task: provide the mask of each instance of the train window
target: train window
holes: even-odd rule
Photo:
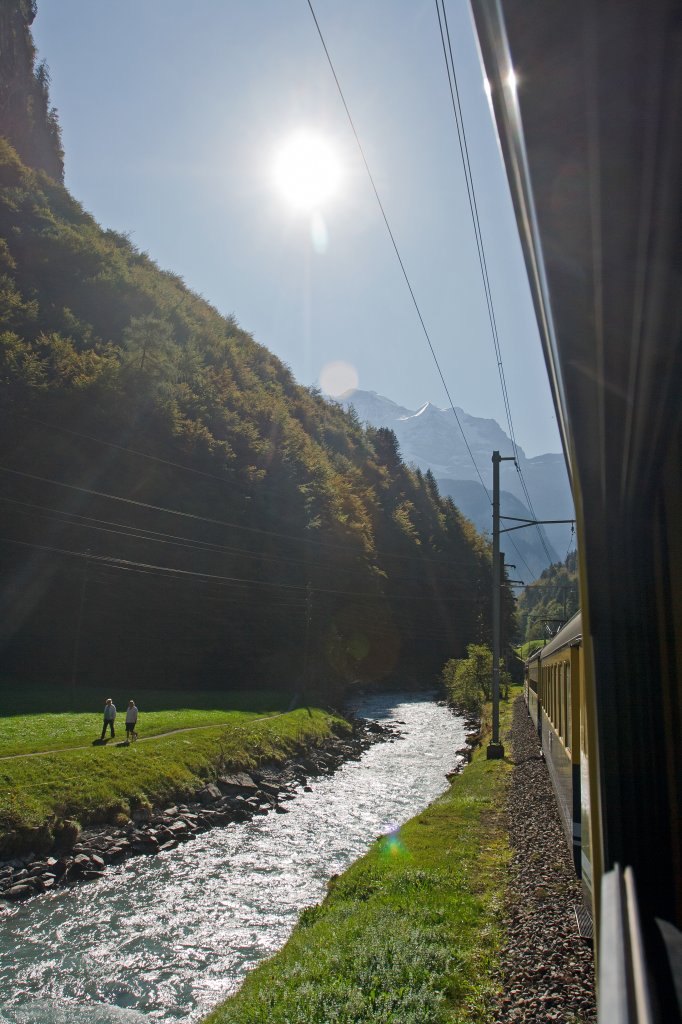
[[[552,665],[552,671],[552,722],[556,727],[557,713],[556,675],[556,665]]]
[[[566,695],[566,733],[565,738],[566,742],[566,746],[572,746],[572,725],[570,707],[570,662],[566,666],[566,671],[564,679],[564,683]]]

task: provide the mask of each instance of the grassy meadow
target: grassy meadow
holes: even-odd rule
[[[299,708],[289,713],[275,694],[186,693],[136,692],[140,712],[139,733],[143,737],[191,726],[200,728],[126,746],[121,743],[125,735],[124,714],[118,713],[116,739],[105,746],[92,745],[101,733],[102,714],[84,710],[39,712],[40,696],[33,693],[23,697],[15,693],[0,697],[0,802],[0,850],[2,846],[2,834],[19,833],[9,841],[8,849],[47,841],[59,820],[74,819],[81,824],[115,821],[135,808],[189,795],[221,766],[228,770],[253,767],[264,760],[281,761],[305,747],[322,741],[334,733],[350,727],[341,719],[315,708]],[[10,756],[43,750],[56,751],[38,756]],[[43,828],[43,838],[30,834],[29,829]],[[85,695],[78,707],[85,707]]]
[[[0,757],[40,751],[53,750],[90,744],[101,735],[105,696],[94,695],[91,689],[61,690],[50,687],[26,688],[12,685],[11,681],[4,681],[0,686]],[[141,736],[152,736],[175,729],[211,725],[237,725],[257,716],[280,713],[288,708],[290,696],[267,691],[243,692],[188,692],[138,689],[134,694],[111,695],[117,710],[115,728],[117,740],[125,738],[125,712],[129,699],[134,699],[140,712],[138,731]]]
[[[367,854],[331,883],[324,903],[306,910],[285,947],[249,975],[240,991],[211,1013],[204,1024],[456,1024],[492,1022],[489,1006],[497,985],[494,973],[503,937],[498,924],[510,853],[501,813],[511,769],[509,761],[486,761],[486,738],[471,763],[451,784],[447,792],[393,835],[377,841]],[[501,705],[502,738],[509,728],[511,702]]]

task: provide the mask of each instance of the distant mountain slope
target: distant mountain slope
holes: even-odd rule
[[[416,411],[404,408],[374,392],[355,390],[340,397],[343,408],[352,407],[361,422],[388,427],[396,433],[403,459],[424,471],[430,469],[439,481],[447,481],[447,488],[456,481],[480,481],[451,408],[444,411],[429,402]],[[563,455],[550,453],[528,459],[519,447],[519,460],[537,516],[542,519],[562,519],[572,517],[573,505]],[[492,487],[492,451],[499,450],[503,455],[512,453],[511,440],[495,420],[476,417],[457,407],[457,413],[478,468],[487,487]],[[504,462],[501,467],[501,488],[522,504],[524,510],[511,511],[511,505],[506,510],[509,515],[529,515],[520,479],[512,464]],[[536,530],[529,529],[520,541],[521,530],[515,532],[514,543],[536,552],[531,566],[536,572],[548,564]],[[550,526],[544,529],[551,545],[550,554],[553,558],[565,550],[570,538],[570,527]],[[477,508],[480,500],[471,492],[460,491],[470,508]],[[482,517],[466,512],[478,528],[482,528]],[[490,531],[490,519],[484,528]]]

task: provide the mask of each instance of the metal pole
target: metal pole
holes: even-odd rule
[[[492,677],[492,738],[487,750],[487,759],[498,759],[504,757],[504,749],[499,737],[499,670],[500,648],[500,607],[501,585],[500,558],[500,496],[499,467],[501,461],[513,461],[513,457],[501,457],[499,451],[494,451],[492,455],[493,469],[493,506],[492,510],[493,526],[493,543],[492,566],[493,585],[492,606],[493,656]]]

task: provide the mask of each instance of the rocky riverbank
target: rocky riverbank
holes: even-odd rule
[[[512,758],[514,763],[507,803],[508,828],[513,854],[504,923],[508,937],[501,964],[502,995],[494,1011],[497,1024],[546,1024],[552,1021],[590,1023],[596,1020],[592,946],[579,936],[574,909],[582,905],[581,885],[576,877],[560,821],[546,765],[540,755],[538,739],[522,698],[518,697],[514,706],[511,736]]]
[[[39,857],[31,853],[0,862],[0,899],[15,903],[56,888],[101,878],[108,866],[135,856],[170,850],[211,828],[247,821],[256,815],[287,812],[286,803],[295,798],[297,788],[308,789],[308,779],[324,774],[331,774],[346,761],[357,759],[374,743],[399,738],[400,732],[393,727],[353,717],[351,734],[334,738],[281,765],[265,763],[256,770],[217,773],[215,780],[196,790],[189,801],[162,807],[139,807],[126,824],[88,829],[78,834],[74,831],[69,849],[55,850],[51,856]]]

